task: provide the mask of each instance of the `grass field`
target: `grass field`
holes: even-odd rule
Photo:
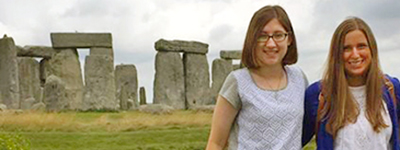
[[[188,111],[176,111],[171,114],[155,115],[138,112],[100,113],[91,112],[87,113],[70,112],[58,113],[30,112],[19,112],[9,111],[7,112],[0,112],[0,126],[1,134],[17,134],[30,141],[30,146],[32,150],[125,150],[199,150],[205,148],[210,128],[212,113]],[[304,149],[314,149],[315,146],[312,145]]]

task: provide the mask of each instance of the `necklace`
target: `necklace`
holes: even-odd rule
[[[269,90],[273,92],[273,96],[275,100],[278,100],[278,91],[281,84],[281,81],[284,75],[284,74],[280,76],[277,87],[276,88],[272,88],[274,87],[266,80],[265,81],[270,89],[272,90]]]

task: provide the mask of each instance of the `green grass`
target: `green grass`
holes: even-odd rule
[[[21,133],[23,136],[31,141],[31,146],[32,150],[78,150],[76,149],[85,150],[143,150],[176,150],[183,149],[181,150],[204,149],[205,147],[209,131],[209,127],[204,127],[200,128],[186,128],[172,129],[152,130],[148,130],[128,132],[82,132],[84,133],[76,132],[25,132]]]
[[[0,135],[18,135],[16,139],[27,140],[32,150],[131,150],[203,150],[206,146],[211,124],[212,113],[188,111],[178,111],[171,114],[154,115],[138,112],[124,112],[116,113],[94,112],[71,112],[55,113],[33,112],[16,113],[12,112],[0,112]],[[303,149],[308,150],[315,149],[315,142],[313,141]]]

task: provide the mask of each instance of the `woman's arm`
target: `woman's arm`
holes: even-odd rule
[[[304,146],[311,140],[315,133],[316,128],[317,110],[318,112],[319,97],[320,91],[321,91],[319,82],[316,82],[308,87],[305,94],[304,112],[303,123],[302,142],[302,146]]]
[[[225,98],[219,95],[217,99],[217,102],[214,111],[212,122],[211,130],[206,150],[222,150],[226,146],[230,131],[234,120],[238,112],[238,110],[233,107]]]

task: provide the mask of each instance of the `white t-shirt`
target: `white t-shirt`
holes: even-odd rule
[[[335,150],[390,150],[391,148],[390,140],[392,132],[392,124],[390,116],[386,105],[384,101],[384,110],[382,113],[385,124],[389,126],[383,129],[378,133],[374,131],[372,126],[366,117],[366,86],[360,86],[358,87],[349,87],[352,94],[359,105],[360,112],[356,122],[353,124],[349,124],[339,130],[337,136],[335,140],[334,147]]]

